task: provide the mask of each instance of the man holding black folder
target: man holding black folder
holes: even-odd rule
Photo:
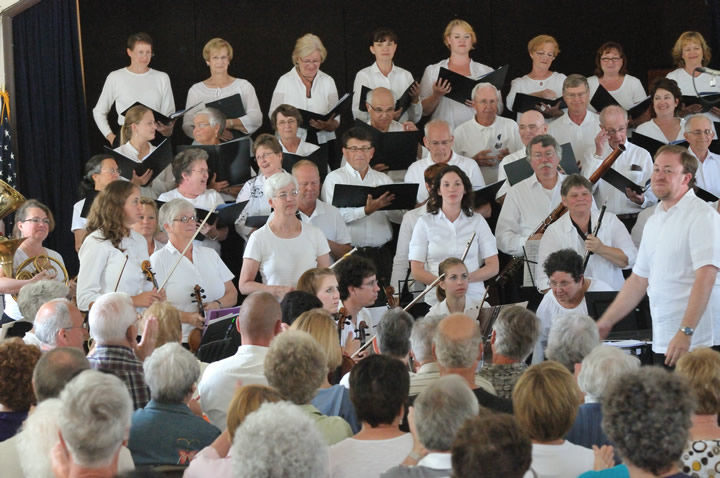
[[[526,158],[526,146],[535,136],[542,135],[547,133],[547,124],[542,114],[536,110],[528,110],[520,115],[518,119],[518,128],[523,147],[504,157],[499,165],[498,172],[498,181],[502,180],[506,180],[502,185],[496,194],[496,198],[501,202],[501,197],[503,199],[510,187],[505,168],[505,166],[515,161]]]
[[[601,130],[595,137],[594,148],[585,152],[585,163],[582,171],[586,177],[590,177],[612,151],[622,145],[627,149],[616,159],[611,168],[642,188],[649,181],[652,169],[652,160],[650,155],[646,150],[627,141],[628,115],[622,107],[615,105],[604,107],[599,116]],[[604,204],[607,200],[607,210],[615,214],[630,232],[640,211],[656,202],[655,198],[651,195],[639,193],[628,187],[619,188],[604,179],[600,179],[595,188],[594,194],[597,204]]]
[[[697,186],[715,195],[720,197],[720,156],[708,150],[715,135],[712,122],[705,115],[694,115],[685,119],[684,136],[689,144],[688,151],[698,160],[698,168],[695,178]]]
[[[387,192],[376,198],[368,194],[365,206],[339,209],[350,231],[353,246],[367,250],[368,255],[372,255],[378,269],[378,276],[386,285],[389,280],[393,254],[388,246],[392,238],[391,216],[395,222],[400,222],[402,218],[400,211],[386,211],[380,210],[392,203],[395,196]],[[325,203],[332,204],[336,184],[345,184],[363,186],[377,186],[391,184],[392,180],[386,174],[373,170],[370,165],[374,150],[370,133],[356,126],[345,132],[342,139],[343,145],[343,154],[347,164],[327,175],[321,194]]]
[[[653,353],[668,366],[674,366],[679,358],[693,348],[713,346],[713,328],[720,326],[720,318],[714,315],[714,307],[707,307],[714,300],[713,292],[720,261],[720,216],[706,203],[697,197],[690,188],[696,169],[696,160],[681,146],[666,145],[660,148],[656,156],[651,179],[652,189],[660,202],[647,223],[633,271],[620,292],[597,323],[601,338],[607,336],[613,326],[627,315],[641,300],[647,291],[649,297],[653,329]]]

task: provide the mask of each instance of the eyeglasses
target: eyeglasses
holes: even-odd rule
[[[205,128],[210,126],[210,123],[198,123],[192,125],[192,129],[200,129]]]
[[[207,169],[191,169],[191,172],[196,172],[201,174],[202,175],[207,175],[209,174],[209,170]]]
[[[151,58],[155,56],[155,53],[153,52],[137,52],[136,54],[140,57],[145,57],[150,56]]]
[[[322,60],[315,60],[301,59],[299,62],[307,66],[312,64],[313,65],[318,65],[322,63]]]
[[[440,146],[447,146],[451,144],[452,144],[453,140],[451,139],[448,140],[438,141],[429,141],[430,146],[435,147],[442,145]]]
[[[369,287],[373,288],[378,285],[378,280],[373,280],[369,282],[361,284],[361,287]]]
[[[277,155],[279,153],[270,152],[268,153],[264,153],[260,155],[257,155],[256,158],[257,159],[261,161],[265,160],[268,157]]]
[[[698,136],[704,135],[707,136],[712,136],[713,132],[712,130],[708,129],[701,130],[699,129],[697,130],[689,131],[688,133]]]
[[[346,147],[347,150],[353,153],[361,152],[365,153],[370,151],[372,148],[372,146],[368,146],[358,147],[354,146],[352,147]]]
[[[567,281],[556,282],[551,280],[550,282],[549,280],[549,284],[551,288],[563,288],[567,287],[572,284],[573,284],[573,282]]]
[[[288,192],[283,192],[279,193],[274,196],[275,198],[284,200],[284,201],[288,200],[289,196],[294,198],[298,196],[299,192],[299,191],[294,189]]]
[[[63,330],[67,330],[78,329],[89,330],[89,327],[87,323],[83,321],[81,325],[79,326],[65,327],[61,329]]]
[[[381,114],[391,114],[395,111],[394,107],[389,107],[385,109],[384,109],[370,105],[370,108],[375,112]]]
[[[544,153],[534,153],[531,155],[532,159],[540,160],[544,157],[549,159],[553,158],[557,156],[557,154],[554,150],[550,150]]]
[[[297,124],[297,120],[293,118],[286,120],[278,120],[277,122],[277,126],[282,126],[280,127],[287,125],[292,125]]]
[[[198,222],[198,218],[195,216],[183,216],[177,219],[173,219],[173,222],[181,222],[185,224],[185,223],[192,222]]]
[[[539,56],[540,57],[546,57],[550,59],[552,59],[556,56],[552,53],[548,53],[541,51],[535,51],[535,54]]]
[[[51,223],[49,218],[41,218],[33,217],[35,218],[31,218],[20,221],[21,222],[31,222],[35,224],[39,224],[41,223],[46,225],[50,225],[50,223]]]
[[[622,134],[627,132],[627,127],[620,127],[622,128],[614,129],[607,129],[605,130],[608,135],[613,136],[618,133]]]
[[[622,58],[618,57],[601,57],[601,61],[604,62],[610,62],[614,63],[618,62],[622,60]]]
[[[112,168],[108,169],[101,169],[100,172],[104,172],[112,175],[116,174],[120,175],[121,173],[121,169],[119,168]]]

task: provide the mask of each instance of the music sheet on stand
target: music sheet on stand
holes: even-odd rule
[[[525,246],[525,253],[526,257],[523,258],[523,287],[538,287],[536,283],[536,267],[539,251],[540,240],[527,240]]]

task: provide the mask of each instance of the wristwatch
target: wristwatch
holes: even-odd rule
[[[682,327],[678,330],[680,331],[686,335],[688,336],[692,336],[694,332],[694,329],[686,326],[687,327]]]

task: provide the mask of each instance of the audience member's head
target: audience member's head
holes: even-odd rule
[[[283,397],[274,389],[270,387],[262,385],[245,385],[236,389],[228,407],[227,420],[226,420],[228,432],[232,441],[234,438],[236,430],[240,426],[247,416],[259,409],[263,403],[274,403],[283,401]]]
[[[431,451],[448,452],[458,431],[466,420],[478,414],[479,406],[477,399],[472,391],[464,380],[458,376],[452,375],[438,379],[420,393],[414,403],[414,418],[418,439],[425,448]]]
[[[195,383],[200,375],[199,363],[193,355],[176,342],[172,342],[155,349],[152,353],[143,363],[143,368],[145,380],[150,390],[152,399],[160,403],[176,404],[183,403],[195,390]]]
[[[580,315],[572,314],[564,314],[553,319],[545,354],[548,359],[559,362],[571,372],[575,372],[575,365],[580,363],[594,348],[600,345],[600,341],[597,327],[593,319],[586,315]]]
[[[331,372],[341,365],[342,361],[342,351],[340,347],[337,325],[330,314],[322,308],[316,308],[300,315],[293,323],[289,330],[300,330],[309,333],[315,340],[322,349],[326,359],[327,369],[327,373]]]
[[[413,325],[413,319],[411,315],[400,308],[396,308],[386,311],[377,327],[378,345],[381,353],[402,360],[406,360],[410,350],[410,337]]]
[[[155,344],[155,348],[159,348],[167,343],[175,342],[180,343],[182,340],[182,330],[181,315],[180,311],[176,308],[168,301],[157,301],[147,308],[143,314],[143,320],[146,321],[149,317],[153,317],[157,318],[158,330]]]
[[[323,307],[322,301],[315,295],[305,291],[297,290],[287,292],[280,303],[283,323],[291,326],[295,320],[303,313],[310,310]]]
[[[482,354],[482,334],[476,321],[463,314],[451,314],[442,320],[438,325],[433,340],[433,350],[439,366],[443,369],[465,369],[474,368]]]
[[[432,345],[435,332],[439,323],[443,319],[430,317],[424,317],[416,321],[413,325],[410,340],[413,357],[416,363],[421,364],[436,361],[432,349]]]
[[[64,298],[55,298],[41,305],[35,314],[34,331],[37,338],[43,343],[46,348],[63,347],[74,347],[82,350],[85,337],[84,317],[77,307],[71,302]]]
[[[311,335],[306,332],[298,330],[288,330],[274,338],[264,361],[264,372],[270,386],[276,389],[286,399],[298,405],[303,405],[309,403],[322,383],[327,373],[327,359],[320,346]]]
[[[546,361],[532,366],[520,376],[515,386],[512,397],[515,416],[521,427],[527,431],[533,441],[540,443],[547,443],[563,438],[572,427],[580,404],[578,388],[572,374],[559,363],[552,361]]]
[[[60,394],[62,404],[58,421],[62,441],[73,463],[86,468],[98,468],[110,466],[124,441],[128,436],[133,406],[128,390],[124,383],[114,375],[92,370],[86,370],[69,382]]]
[[[50,398],[38,404],[33,411],[23,423],[21,432],[16,435],[16,447],[20,464],[25,477],[54,477],[50,458],[52,450],[59,441],[57,420],[62,406],[61,401],[57,398]]]
[[[129,295],[119,292],[112,292],[100,296],[95,302],[88,315],[91,337],[100,345],[124,345],[129,346],[134,343],[137,335],[137,313]]]
[[[38,361],[33,372],[32,379],[32,383],[38,403],[50,398],[57,398],[62,390],[69,381],[81,372],[90,368],[90,365],[83,351],[76,348],[68,347],[58,347],[43,354]]]
[[[297,478],[326,478],[329,472],[328,467],[329,460],[326,442],[313,421],[299,408],[286,402],[265,403],[256,411],[247,416],[235,433],[231,454],[235,476],[246,478],[282,478],[291,476]]]
[[[237,321],[237,329],[241,336],[242,345],[251,345],[268,346],[273,337],[281,330],[280,326],[282,317],[282,312],[279,304],[277,300],[272,294],[265,292],[254,292],[245,299],[242,305]]]
[[[358,419],[374,428],[380,425],[391,425],[401,418],[409,391],[409,376],[407,368],[404,363],[399,360],[383,355],[371,355],[354,366],[350,374],[350,398],[355,408]]]
[[[655,476],[659,476],[669,472],[681,458],[682,452],[687,443],[695,403],[687,380],[677,374],[673,374],[658,367],[643,367],[627,373],[610,385],[602,404],[602,427],[628,467],[636,467]]]
[[[697,407],[695,411],[696,415],[720,415],[720,354],[709,348],[699,348],[681,357],[676,366],[676,372],[688,379],[692,391],[697,401]]]
[[[519,306],[511,306],[503,309],[497,318],[493,326],[492,342],[493,356],[503,356],[515,362],[523,362],[532,351],[539,336],[539,321],[536,315],[531,311]]]
[[[61,281],[46,279],[28,283],[20,288],[17,299],[17,303],[21,313],[25,321],[33,322],[40,307],[47,302],[53,299],[62,298],[67,298],[69,294],[69,288]]]
[[[625,373],[640,367],[640,362],[637,357],[625,353],[619,348],[606,345],[601,345],[594,348],[582,361],[581,369],[577,377],[577,382],[580,390],[586,394],[586,401],[599,402],[604,398],[609,384]]]
[[[32,386],[32,377],[34,368],[42,353],[36,346],[25,344],[20,338],[11,338],[0,343],[0,405],[4,406],[6,411],[27,412],[36,401]]]
[[[532,455],[532,444],[529,436],[514,417],[507,414],[496,414],[481,410],[480,416],[472,417],[460,428],[452,445],[452,468],[455,477],[496,478],[522,478],[530,467]]]

